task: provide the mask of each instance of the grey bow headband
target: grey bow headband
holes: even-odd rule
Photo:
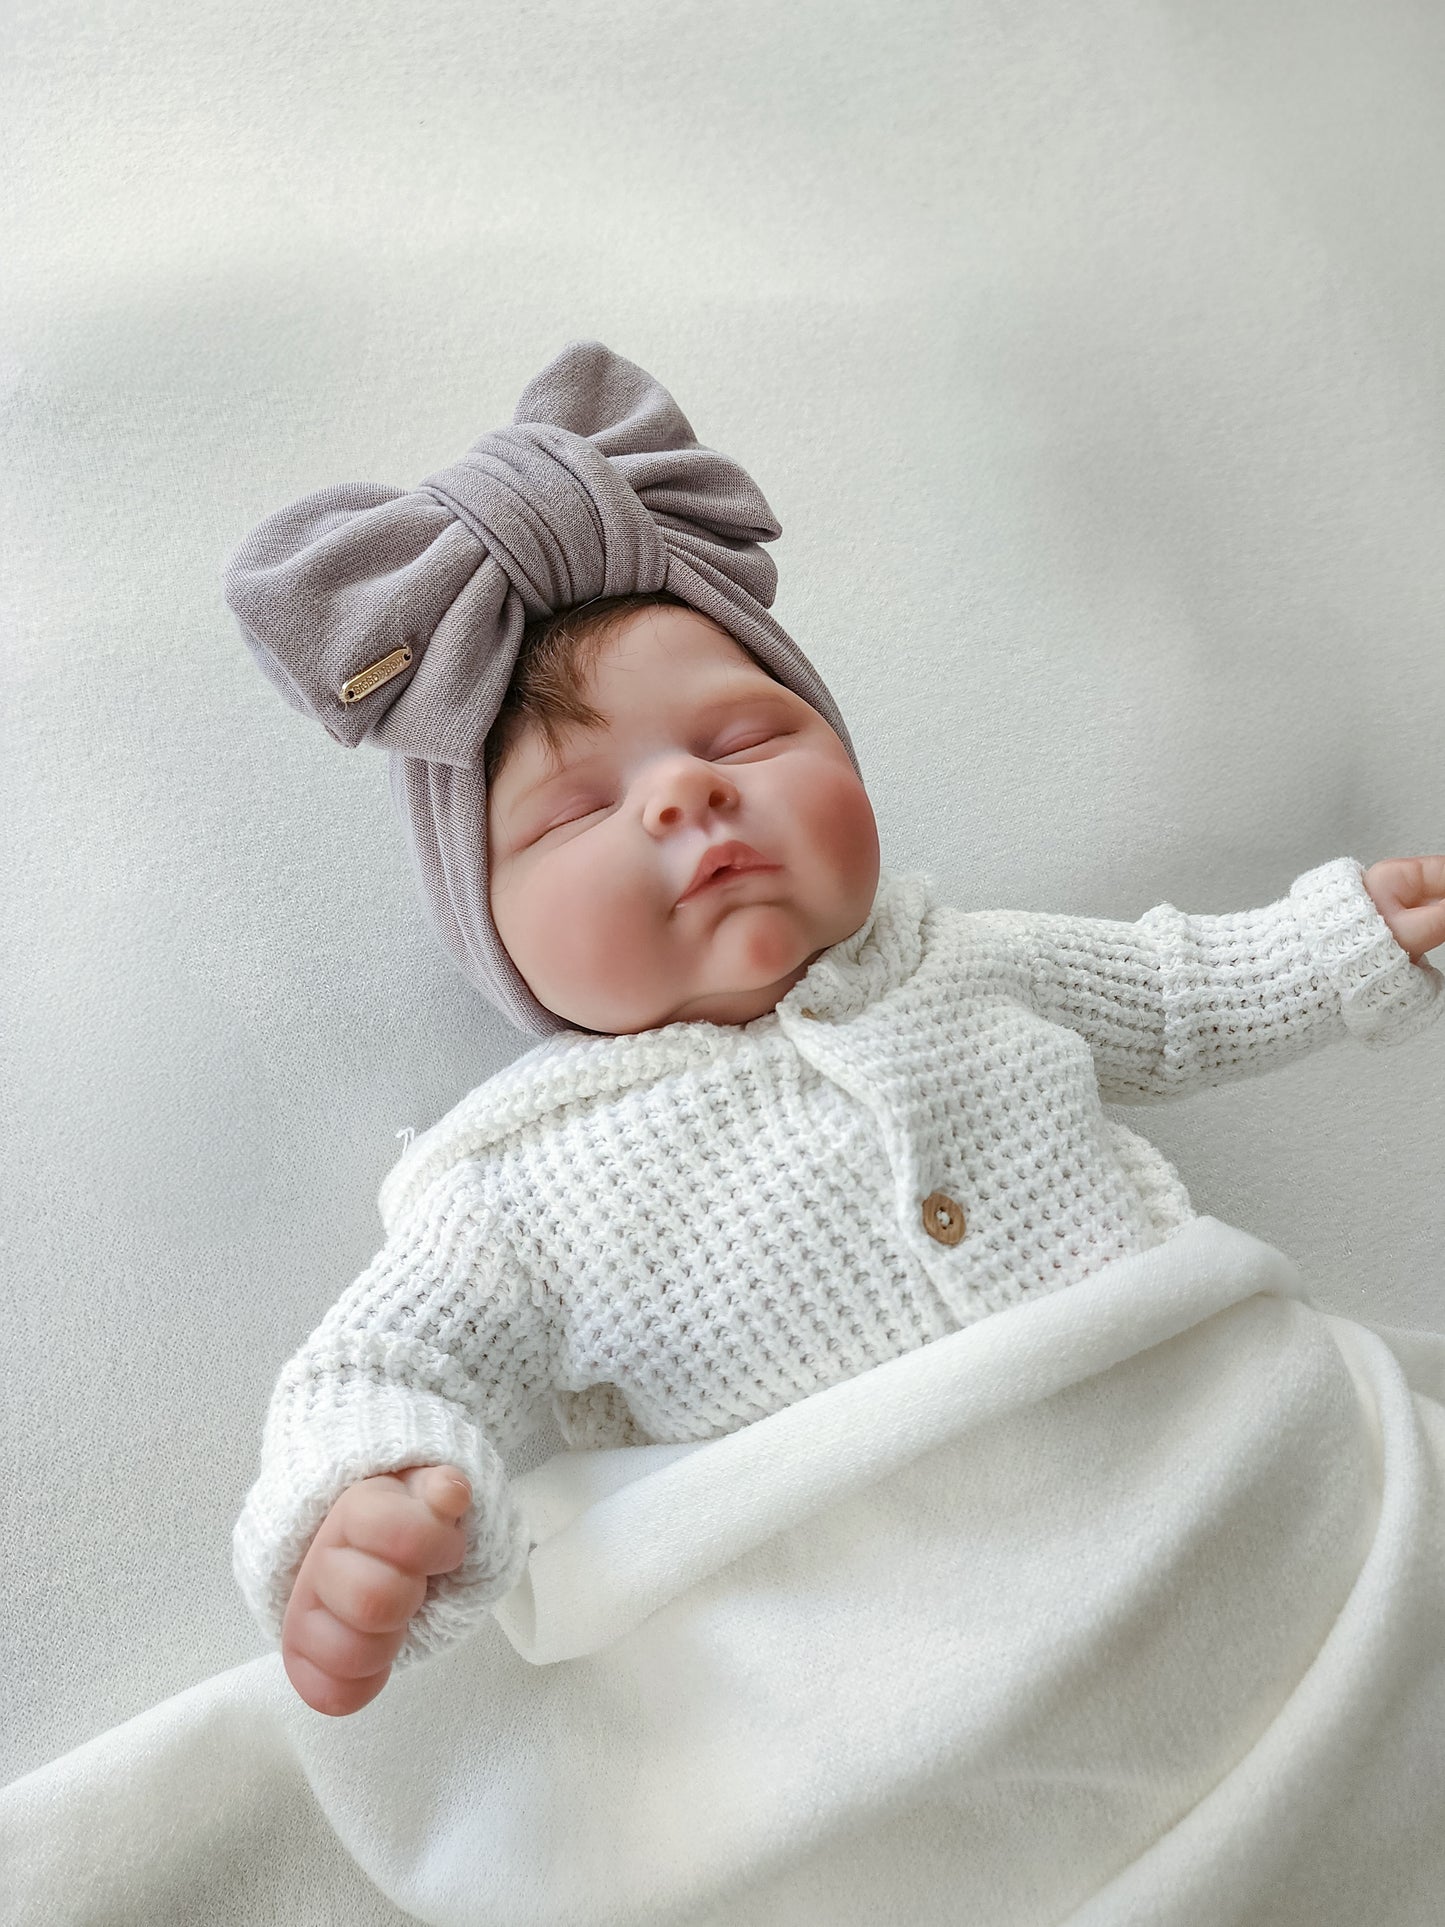
[[[543,1036],[573,1027],[538,1003],[500,941],[488,903],[484,744],[507,691],[526,623],[599,598],[667,590],[720,624],[830,723],[858,768],[842,716],[812,665],[767,611],[776,590],[775,565],[758,545],[782,533],[761,493],[740,465],[700,444],[670,394],[645,371],[593,339],[572,342],[527,385],[509,425],[484,435],[463,456],[409,490],[349,482],[313,492],[266,518],[241,541],[224,564],[224,594],[261,669],[294,708],[317,719],[346,748],[366,740],[391,751],[390,782],[424,900],[446,950],[470,982],[524,1031]]]

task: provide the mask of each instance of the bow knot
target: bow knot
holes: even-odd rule
[[[459,459],[423,479],[417,487],[452,511],[503,569],[529,621],[602,597],[661,591],[667,575],[667,550],[659,527],[624,477],[591,440],[551,423],[513,423],[483,436]]]

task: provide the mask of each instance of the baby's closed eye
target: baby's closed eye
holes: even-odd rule
[[[539,834],[544,837],[570,823],[579,822],[612,806],[609,800],[594,802],[585,797],[579,803],[567,806],[568,813],[555,821]],[[738,744],[733,749],[714,751],[714,759],[719,760],[745,753],[793,732],[787,731],[770,731]]]

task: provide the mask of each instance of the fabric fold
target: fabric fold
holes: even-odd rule
[[[969,1432],[1084,1381],[1260,1292],[1303,1297],[1302,1279],[1285,1254],[1247,1242],[1217,1219],[1201,1218],[1191,1240],[1196,1269],[1180,1271],[1177,1248],[1166,1243],[1071,1290],[1012,1308],[828,1388],[716,1441],[559,1455],[516,1482],[512,1491],[533,1548],[514,1590],[498,1598],[491,1609],[519,1653],[533,1664],[548,1664],[593,1652],[637,1629],[652,1613],[757,1547]]]

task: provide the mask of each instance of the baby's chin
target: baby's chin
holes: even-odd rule
[[[778,978],[767,981],[718,986],[669,1003],[664,1000],[653,1014],[639,1014],[592,1003],[586,1016],[551,1007],[566,1023],[604,1035],[633,1035],[681,1022],[707,1022],[726,1025],[746,1024],[772,1010],[805,974],[817,957],[823,954],[819,948]],[[578,1000],[579,1011],[588,1000]]]
[[[799,983],[828,946],[824,945],[813,950],[778,976],[759,979],[758,975],[731,986],[720,986],[684,1000],[661,1022],[704,1021],[720,1024],[745,1024],[769,1012]]]
[[[678,1001],[668,1021],[704,1021],[735,1024],[746,1023],[772,1009],[799,982],[827,945],[818,929],[799,928],[800,919],[767,914],[769,906],[742,906],[714,936],[718,939],[703,962],[707,986]]]

